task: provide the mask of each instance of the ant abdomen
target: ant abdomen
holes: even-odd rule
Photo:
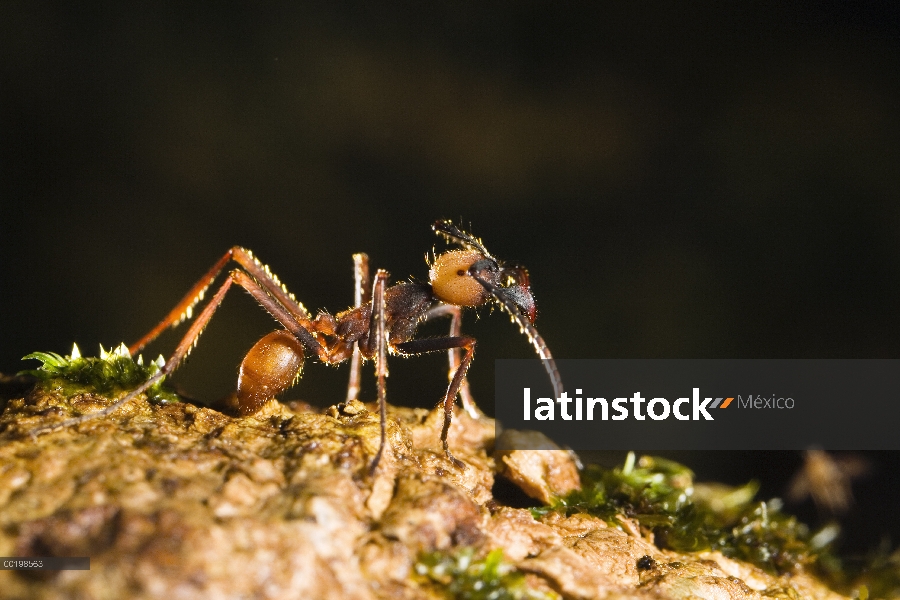
[[[298,378],[304,362],[304,351],[302,345],[292,334],[285,330],[278,330],[267,335],[258,341],[245,356],[240,367],[237,389],[238,411],[243,415],[251,415],[258,411],[265,403],[290,387]]]

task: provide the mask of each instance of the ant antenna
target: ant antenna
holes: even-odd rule
[[[498,262],[486,249],[480,240],[472,235],[463,231],[457,227],[449,220],[437,220],[432,226],[432,229],[438,234],[442,236],[448,241],[457,243],[469,250],[475,250],[485,257]]]

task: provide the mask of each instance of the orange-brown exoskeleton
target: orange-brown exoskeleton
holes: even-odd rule
[[[152,378],[104,410],[58,424],[53,429],[111,413],[175,370],[195,343],[233,283],[245,288],[284,328],[268,334],[253,346],[241,363],[236,394],[239,413],[250,416],[296,381],[306,356],[313,355],[326,364],[352,361],[347,399],[355,400],[359,390],[360,358],[375,359],[381,422],[381,444],[371,466],[375,470],[385,446],[386,353],[408,356],[439,351],[450,351],[451,380],[442,401],[444,416],[441,439],[446,456],[461,467],[450,452],[447,439],[455,398],[459,395],[466,411],[477,414],[464,379],[476,347],[476,339],[460,334],[462,308],[495,303],[509,313],[529,339],[548,372],[557,397],[562,394],[562,383],[549,349],[533,325],[536,308],[525,268],[505,265],[487,252],[481,241],[444,220],[433,223],[433,231],[461,247],[436,256],[431,265],[429,283],[405,282],[387,287],[388,272],[379,269],[370,285],[367,255],[354,254],[356,281],[355,307],[334,315],[321,311],[315,318],[288,292],[275,275],[246,249],[235,246],[227,251],[157,326],[128,349],[133,356],[165,329],[191,317],[193,309],[222,270],[232,259],[237,265],[196,318],[165,365]],[[448,337],[413,339],[419,323],[440,316],[452,317]]]

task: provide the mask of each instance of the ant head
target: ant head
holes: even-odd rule
[[[436,257],[429,274],[429,278],[435,296],[443,302],[460,306],[473,307],[482,305],[492,300],[497,301],[517,319],[522,318],[532,324],[536,316],[536,306],[530,289],[527,271],[520,267],[505,267],[488,252],[480,240],[458,228],[449,221],[437,221],[433,226],[435,232],[462,246],[463,250],[450,251]]]
[[[434,295],[442,302],[458,306],[473,307],[483,305],[491,299],[491,294],[482,287],[470,273],[470,269],[478,265],[477,271],[481,276],[497,281],[500,269],[496,262],[473,250],[455,250],[438,255],[430,267],[429,278]]]
[[[433,225],[433,230],[448,241],[459,244],[463,249],[444,253],[435,259],[429,275],[434,295],[441,301],[459,306],[479,306],[493,300],[506,310],[532,344],[551,380],[556,397],[562,397],[563,387],[561,379],[548,347],[533,324],[536,314],[536,307],[530,288],[528,272],[521,266],[505,266],[490,254],[479,239],[461,230],[447,220],[438,220]]]

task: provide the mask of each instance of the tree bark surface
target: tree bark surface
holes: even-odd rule
[[[39,426],[102,409],[113,401],[89,392],[69,397],[47,385],[0,400],[0,556],[90,556],[91,571],[26,572],[0,570],[0,598],[318,598],[351,599],[448,597],[446,587],[415,572],[421,553],[474,548],[477,557],[502,548],[504,560],[522,573],[535,594],[572,599],[608,598],[719,599],[795,598],[842,599],[807,575],[777,577],[717,554],[680,554],[659,549],[636,527],[619,530],[594,517],[551,514],[536,520],[528,510],[506,506],[492,494],[496,471],[542,502],[579,484],[574,464],[564,451],[493,452],[495,428],[490,418],[474,419],[459,409],[450,430],[450,449],[467,467],[459,470],[442,453],[439,438],[441,413],[419,409],[390,408],[387,447],[374,476],[368,471],[381,437],[377,412],[357,402],[316,412],[300,404],[269,403],[255,416],[238,418],[188,403],[153,404],[140,397],[108,417],[34,437],[26,433]]]

